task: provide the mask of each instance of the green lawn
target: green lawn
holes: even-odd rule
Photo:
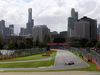
[[[50,53],[50,56],[42,56],[42,54],[35,55],[24,57],[16,58],[5,60],[0,60],[0,62],[5,62],[14,61],[18,61],[29,60],[38,59],[45,58],[52,57],[56,56],[56,52],[58,51],[54,51],[51,55]],[[47,53],[42,53],[45,54]]]
[[[49,60],[47,61],[38,61],[32,62],[28,62],[14,63],[6,63],[0,64],[0,68],[33,68],[42,67],[46,67],[54,65],[54,60]]]

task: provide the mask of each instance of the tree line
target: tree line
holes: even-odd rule
[[[73,47],[75,47],[80,48],[78,47],[85,48],[91,48],[95,47],[96,48],[100,48],[100,42],[96,39],[89,39],[84,38],[80,39],[75,39],[71,41],[71,46]]]

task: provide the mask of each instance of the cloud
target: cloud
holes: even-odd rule
[[[58,32],[67,30],[67,26],[68,22],[67,18],[71,16],[70,12],[71,14],[71,8],[75,8],[76,12],[77,10],[79,14],[79,18],[83,17],[84,15],[87,16],[91,17],[92,18],[97,19],[99,25],[100,21],[100,9],[99,11],[100,4],[99,0],[40,0],[42,1],[38,0],[11,0],[13,1],[7,0],[0,0],[0,20],[4,19],[6,22],[6,26],[8,26],[10,24],[14,24],[15,26],[15,33],[18,33],[20,29],[20,27],[26,27],[26,25],[28,18],[28,8],[32,8],[33,13],[32,11],[33,16],[32,16],[35,22],[35,26],[36,25],[46,24],[51,30],[51,31],[55,31],[57,30]]]

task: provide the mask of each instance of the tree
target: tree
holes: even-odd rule
[[[4,49],[3,48],[4,44],[3,46],[2,42],[0,42],[0,49]]]
[[[93,43],[94,47],[97,43],[99,41],[96,39],[91,39],[89,40]]]
[[[80,43],[81,47],[85,48],[86,46],[87,41],[88,43],[88,39],[84,38],[82,38],[81,40],[80,38]]]
[[[64,43],[66,40],[63,38],[55,38],[54,41],[54,43]]]
[[[4,45],[4,40],[2,36],[0,36],[0,49],[3,49]]]
[[[97,48],[96,50],[98,54],[99,53],[100,55],[100,43],[99,41],[96,45],[96,49]]]
[[[31,38],[26,38],[25,41],[25,48],[33,48],[33,42]]]
[[[11,50],[15,48],[14,43],[15,43],[12,39],[8,45],[8,49],[12,49]]]
[[[46,38],[48,44],[49,43],[51,42],[51,38],[49,34],[47,34],[47,40]]]
[[[39,48],[43,48],[46,47],[46,44],[42,42],[39,42]]]
[[[75,41],[71,42],[71,44],[72,47],[77,47],[77,48],[81,47],[80,44],[80,42],[78,41]]]
[[[8,49],[12,49],[10,50],[14,49],[15,50],[19,48],[19,45],[17,41],[13,38],[9,41],[11,42],[8,44]]]
[[[99,41],[96,45],[97,48],[100,48],[100,43]]]
[[[14,43],[15,49],[18,49],[19,45],[18,46],[18,42],[16,42]]]
[[[89,41],[85,44],[87,45],[85,46],[90,48],[94,46],[94,44],[90,41]]]
[[[43,41],[45,48],[47,45],[47,43],[51,43],[51,38],[49,34],[45,34],[44,41],[44,43]]]
[[[25,44],[22,40],[22,42],[20,42],[19,47],[19,49],[25,49]]]
[[[36,38],[35,46],[38,47],[39,45],[39,34]]]

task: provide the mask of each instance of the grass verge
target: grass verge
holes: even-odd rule
[[[40,59],[44,58],[48,58],[48,56],[42,56],[43,54],[47,54],[45,53],[41,54],[35,55],[24,57],[16,58],[5,60],[0,60],[0,62],[5,62],[14,61],[18,61],[29,60]],[[56,56],[56,52],[58,51],[54,51],[52,54],[51,53],[49,57],[53,57]]]
[[[47,61],[38,61],[32,62],[28,62],[14,63],[6,63],[0,64],[0,68],[33,68],[42,67],[46,67],[54,65],[54,60],[49,60]]]

